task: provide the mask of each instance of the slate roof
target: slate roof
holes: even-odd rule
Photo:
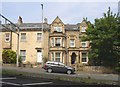
[[[65,26],[65,30],[70,31],[68,30],[73,31],[79,30],[78,25],[72,24],[66,24]]]
[[[29,30],[33,30],[33,31],[37,30],[41,30],[42,28],[42,23],[22,23],[21,25],[15,24],[20,27],[21,30],[25,30],[25,31]],[[65,30],[68,31],[78,31],[79,29],[79,25],[77,24],[65,24]],[[44,31],[45,30],[49,30],[50,28],[50,24],[43,24]]]
[[[20,27],[21,30],[41,30],[42,29],[42,23],[22,23],[21,25],[18,25]],[[49,25],[48,24],[43,24],[43,27],[45,31],[47,29],[48,30],[49,29]],[[16,24],[17,25],[17,24]]]

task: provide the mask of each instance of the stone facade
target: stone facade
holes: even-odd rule
[[[88,62],[88,51],[90,46],[89,45],[89,41],[82,41],[81,38],[82,35],[85,35],[86,29],[88,28],[87,24],[84,20],[80,23],[76,24],[64,24],[58,16],[57,16],[54,21],[50,24],[44,23],[43,26],[43,31],[42,28],[42,23],[19,23],[19,25],[17,24],[20,28],[20,42],[19,40],[20,45],[19,48],[20,48],[19,52],[22,58],[24,64],[25,63],[29,62],[32,63],[42,63],[44,58],[47,58],[47,60],[54,61],[58,61],[62,62],[67,65],[82,64],[87,64]],[[2,29],[2,50],[7,49],[11,49],[15,51],[17,50],[17,35],[13,32],[7,31],[4,29]]]

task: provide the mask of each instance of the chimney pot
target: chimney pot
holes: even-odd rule
[[[20,15],[18,19],[18,24],[22,24],[23,23],[22,18]]]

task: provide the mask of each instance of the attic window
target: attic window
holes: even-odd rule
[[[62,32],[62,27],[54,27],[54,31],[58,32]]]
[[[73,28],[75,30],[78,28]]]
[[[81,32],[86,32],[86,27],[84,26],[82,26],[82,28]]]

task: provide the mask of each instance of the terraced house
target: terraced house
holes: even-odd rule
[[[82,41],[81,38],[82,35],[85,35],[86,31],[87,27],[88,28],[87,24],[83,19],[81,23],[75,24],[64,24],[61,19],[57,16],[51,24],[48,24],[46,18],[43,24],[43,31],[42,30],[42,23],[23,23],[21,17],[19,17],[17,25],[20,27],[20,54],[23,63],[27,63],[29,62],[33,64],[36,63],[40,64],[41,63],[42,63],[44,58],[47,58],[47,60],[55,61],[59,61],[62,62],[67,65],[78,64],[87,64],[88,62],[88,51],[90,46],[89,45],[89,41]],[[2,36],[2,50],[7,49],[11,49],[15,51],[17,50],[17,35],[5,29],[3,29]],[[42,37],[42,32],[43,32],[43,36]]]

